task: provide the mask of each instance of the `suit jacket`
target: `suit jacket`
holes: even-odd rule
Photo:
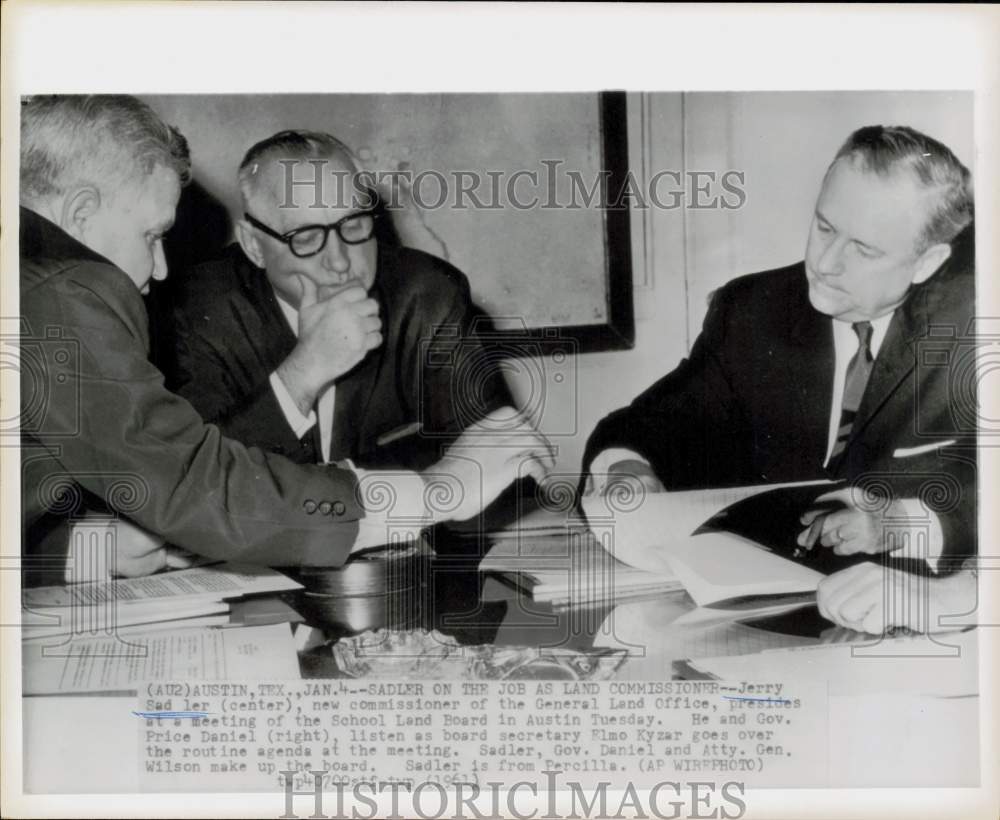
[[[330,459],[351,458],[361,466],[423,468],[439,458],[442,447],[486,413],[513,401],[496,362],[476,339],[475,325],[486,318],[472,306],[467,278],[448,263],[420,251],[380,244],[376,280],[371,294],[379,303],[383,340],[358,366],[337,380]],[[270,387],[269,376],[293,350],[297,342],[264,271],[254,266],[237,245],[231,245],[220,259],[200,265],[175,285],[173,322],[174,360],[169,366],[169,385],[190,401],[205,419],[218,424],[226,435],[305,463],[320,461],[318,424],[300,440],[289,425]],[[387,444],[384,438],[418,422],[420,432]]]
[[[945,533],[945,554],[973,553],[976,541],[976,402],[971,321],[974,309],[974,240],[971,226],[954,243],[952,256],[928,281],[913,288],[893,316],[876,360],[843,456],[830,476],[824,472],[833,386],[834,351],[832,320],[811,307],[803,263],[735,279],[715,292],[702,331],[688,358],[629,405],[602,420],[588,441],[584,458],[585,469],[599,452],[610,447],[627,447],[643,455],[669,489],[777,482],[832,477],[878,486],[898,498],[918,496],[939,514]],[[954,446],[926,449],[953,439]]]
[[[23,540],[27,584],[63,582],[67,551],[68,522],[93,506],[118,512],[175,544],[206,556],[274,565],[339,564],[346,560],[364,513],[355,496],[356,480],[352,472],[336,468],[304,467],[225,438],[217,427],[205,424],[188,402],[165,389],[162,374],[146,359],[149,346],[146,312],[138,290],[123,272],[39,215],[22,208],[20,230],[20,278],[22,325],[22,484]]]

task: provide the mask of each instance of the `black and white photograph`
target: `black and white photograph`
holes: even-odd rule
[[[5,7],[3,181],[3,814],[13,817],[847,817],[996,816],[995,478],[1000,317],[995,280],[997,21],[985,10],[774,7],[691,9],[453,4],[469,16],[454,23],[445,4],[136,4],[67,6],[76,29],[44,2]],[[922,48],[936,41],[955,59],[929,70]],[[569,57],[554,74],[532,44]],[[569,25],[578,11],[578,42],[544,37]],[[615,52],[636,63],[623,74],[610,64]]]

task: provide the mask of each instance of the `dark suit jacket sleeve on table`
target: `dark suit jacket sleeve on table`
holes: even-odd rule
[[[283,458],[247,448],[223,436],[217,427],[205,424],[188,402],[164,389],[162,374],[147,360],[148,342],[146,313],[139,293],[122,272],[34,214],[22,212],[21,308],[27,327],[26,344],[38,347],[66,342],[73,353],[68,365],[45,368],[41,386],[32,382],[36,372],[25,368],[22,378],[26,397],[42,390],[61,399],[48,402],[37,423],[25,416],[22,497],[27,552],[32,552],[32,528],[55,516],[68,517],[76,512],[58,488],[95,497],[171,542],[207,556],[274,565],[339,564],[346,559],[364,514],[355,497],[355,476],[337,468],[300,467]],[[326,500],[338,511],[323,515],[315,506]]]

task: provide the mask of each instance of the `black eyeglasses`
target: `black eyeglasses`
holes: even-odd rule
[[[332,224],[303,226],[283,234],[279,233],[245,212],[244,216],[250,224],[272,237],[288,245],[292,253],[299,258],[306,258],[320,253],[326,246],[330,232],[334,230],[341,241],[349,245],[362,244],[373,237],[376,214],[370,210],[357,213],[351,214]]]

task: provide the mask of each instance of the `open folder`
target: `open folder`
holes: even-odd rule
[[[832,569],[830,551],[819,546],[802,555],[796,555],[796,535],[803,529],[798,517],[833,486],[828,480],[746,487],[646,494],[639,503],[616,509],[614,499],[603,497],[586,497],[582,504],[591,529],[621,563],[634,568],[675,577],[700,607],[747,597],[814,592],[820,580]]]

